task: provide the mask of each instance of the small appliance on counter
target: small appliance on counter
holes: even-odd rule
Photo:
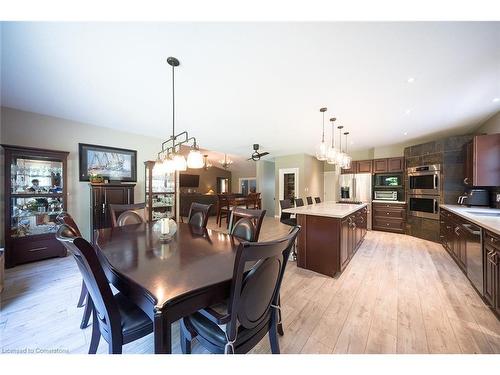
[[[474,206],[489,206],[490,202],[489,191],[485,189],[470,189],[466,194],[459,197],[458,200],[458,204],[465,205],[469,207]]]
[[[374,199],[376,200],[393,201],[397,201],[398,199],[398,192],[393,190],[375,190],[374,193]]]

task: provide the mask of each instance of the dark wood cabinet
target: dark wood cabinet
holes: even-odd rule
[[[49,258],[66,256],[66,249],[55,237],[56,225],[55,220],[58,214],[67,210],[67,158],[69,152],[8,145],[2,145],[4,152],[4,174],[5,178],[4,195],[4,210],[5,264],[7,268],[20,264]]]
[[[388,231],[390,232],[403,233],[405,232],[406,216],[406,204],[386,203],[373,203],[372,208],[373,213],[372,216],[372,226],[374,230]]]
[[[372,173],[372,160],[364,160],[360,161],[357,161],[357,168],[356,173]]]
[[[465,175],[464,182],[465,186],[500,186],[500,133],[495,134],[474,136],[473,140],[465,146],[465,152],[466,158],[464,174]]]
[[[373,162],[373,172],[376,173],[382,173],[387,172],[388,165],[387,164],[387,159],[385,158],[383,159],[375,159]]]
[[[467,258],[467,234],[463,228],[463,224],[467,223],[465,220],[456,215],[445,210],[441,210],[440,217],[440,236],[442,244],[462,270],[466,273],[467,264],[466,266]]]
[[[388,163],[387,161],[388,168],[387,172],[402,172],[404,169],[404,157],[396,157],[394,158],[388,158]]]
[[[341,221],[341,233],[340,256],[340,267],[342,272],[350,261],[349,249],[350,245],[349,241],[350,237],[349,236],[350,226],[351,220],[348,218],[346,218]]]
[[[111,227],[111,216],[109,206],[111,204],[134,204],[134,190],[135,184],[110,184],[90,184],[91,204],[91,218],[92,238],[93,236],[94,230]]]
[[[341,220],[340,245],[340,268],[342,272],[354,255],[364,239],[367,231],[367,208],[365,207]]]
[[[485,230],[484,240],[483,265],[484,272],[483,277],[484,287],[484,297],[487,301],[498,314],[500,314],[500,267],[499,263],[500,251],[500,237],[493,234]]]

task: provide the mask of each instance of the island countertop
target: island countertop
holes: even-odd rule
[[[330,202],[324,202],[310,205],[306,205],[299,207],[284,209],[283,212],[301,215],[307,215],[327,217],[338,218],[343,218],[359,210],[367,205],[366,203],[356,204],[340,204],[332,201]]]

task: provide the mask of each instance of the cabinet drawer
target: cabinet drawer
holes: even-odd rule
[[[373,203],[373,209],[393,209],[404,210],[406,209],[406,205],[405,204],[387,203]]]
[[[391,219],[381,218],[375,217],[373,221],[373,228],[376,229],[391,231],[397,232],[404,233],[404,220],[400,219]]]
[[[373,216],[379,218],[391,218],[404,219],[405,217],[405,211],[401,209],[387,209],[383,208],[383,209],[374,208],[373,212]]]
[[[488,246],[489,246],[496,249],[499,253],[500,251],[500,237],[490,232],[486,231],[485,230],[484,241],[485,245],[488,244]]]
[[[52,238],[35,239],[27,238],[23,238],[13,239],[10,243],[11,252],[14,264],[29,262],[54,257],[66,255],[66,248],[54,237]]]

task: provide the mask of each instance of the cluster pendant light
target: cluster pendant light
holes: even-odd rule
[[[195,169],[203,168],[205,164],[204,159],[200,151],[195,137],[189,137],[187,130],[175,135],[175,67],[179,66],[179,60],[174,57],[168,57],[167,62],[172,68],[172,134],[169,139],[163,142],[154,167],[155,173],[171,173],[177,171],[184,171],[188,168]],[[188,144],[192,143],[187,159],[180,153],[181,146],[184,144]]]
[[[323,115],[323,120],[322,141],[318,146],[316,150],[316,158],[321,161],[325,161],[329,164],[336,165],[343,169],[350,169],[351,165],[352,158],[347,154],[347,135],[350,133],[348,132],[343,133],[346,137],[346,143],[345,152],[342,151],[342,132],[343,126],[338,126],[339,132],[339,149],[335,149],[335,137],[334,135],[336,118],[329,118],[332,125],[331,144],[329,147],[325,142],[324,121],[324,115],[327,110],[325,107],[320,109],[320,111]]]
[[[227,157],[227,154],[224,154],[224,159],[220,160],[219,162],[224,169],[228,169],[229,167],[233,162],[232,160]]]

